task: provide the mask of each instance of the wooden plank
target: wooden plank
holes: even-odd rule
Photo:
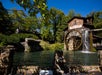
[[[101,29],[93,29],[89,31],[102,31],[102,27]]]

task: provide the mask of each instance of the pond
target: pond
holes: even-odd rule
[[[29,65],[40,66],[44,67],[49,66],[53,66],[54,56],[54,51],[48,50],[50,51],[44,51],[32,52],[28,53],[24,52],[16,52],[14,56],[14,65]],[[64,54],[66,61],[67,61],[66,64],[70,64],[68,65],[73,64],[79,65],[77,64],[84,65],[98,65],[99,63],[98,57],[98,53],[97,52],[93,53],[83,53],[79,51],[65,51]]]
[[[14,65],[28,65],[41,66],[46,66],[44,67],[48,66],[52,66],[53,60],[54,55],[53,57],[54,53],[55,52],[49,51],[39,51],[37,52],[32,52],[28,53],[24,52],[19,52],[15,53],[14,58]]]

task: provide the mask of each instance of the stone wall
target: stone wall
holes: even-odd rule
[[[38,66],[18,66],[17,69],[16,74],[19,75],[39,75],[39,70]]]
[[[0,57],[0,74],[4,75],[8,75],[11,71],[13,63],[13,55],[14,53],[13,48],[10,47],[10,45],[1,50]]]

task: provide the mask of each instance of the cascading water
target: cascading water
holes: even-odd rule
[[[82,37],[83,47],[82,52],[87,53],[91,52],[90,51],[90,42],[89,35],[89,31],[90,30],[87,29],[83,30]]]

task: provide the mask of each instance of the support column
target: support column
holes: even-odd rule
[[[92,31],[90,31],[90,39],[89,37],[90,41],[90,51],[94,50],[93,49],[93,42]]]
[[[102,68],[102,51],[100,49],[99,54],[99,63]]]

